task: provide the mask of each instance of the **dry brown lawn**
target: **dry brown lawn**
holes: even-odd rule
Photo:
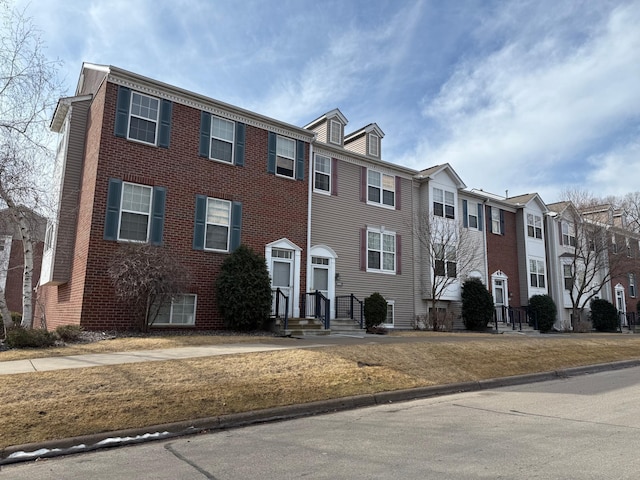
[[[408,343],[325,347],[316,349],[299,349],[161,362],[156,362],[3,376],[0,385],[0,396],[3,400],[3,414],[0,418],[0,447],[85,434],[138,427],[368,393],[491,378],[627,359],[640,358],[640,335],[585,335],[577,337],[519,337],[481,336],[455,341],[446,336],[411,339]],[[246,341],[256,342],[257,338],[245,337]],[[272,343],[275,339],[261,339]]]

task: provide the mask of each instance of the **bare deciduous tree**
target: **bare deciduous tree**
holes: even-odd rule
[[[474,269],[480,267],[479,262],[481,258],[481,240],[475,237],[468,228],[464,228],[460,222],[428,213],[417,218],[413,225],[414,235],[420,246],[423,260],[428,271],[428,279],[423,279],[423,289],[428,290],[431,307],[430,319],[433,330],[439,330],[439,321],[436,306],[447,290],[466,276]]]
[[[42,204],[46,188],[42,182],[48,161],[52,155],[49,149],[47,123],[60,91],[60,85],[57,79],[58,62],[48,60],[44,52],[44,45],[39,32],[23,11],[14,11],[6,0],[1,0],[0,5],[1,24],[0,29],[0,200],[10,211],[19,230],[23,246],[24,261],[23,282],[23,326],[31,326],[33,313],[32,296],[33,256],[35,248],[35,240],[29,217],[25,212],[38,209]],[[10,321],[3,312],[3,322]]]
[[[139,317],[139,325],[142,331],[146,331],[154,323],[163,307],[175,297],[185,291],[189,282],[189,277],[184,268],[166,248],[147,244],[125,244],[120,246],[110,263],[108,273],[115,288],[116,296],[131,306],[135,315]]]

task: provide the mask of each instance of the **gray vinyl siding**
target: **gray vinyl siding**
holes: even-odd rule
[[[328,143],[329,143],[328,132],[328,121],[324,121],[324,122],[320,124],[311,130],[317,134],[317,140],[321,142]]]
[[[526,249],[527,243],[526,233],[527,227],[525,223],[525,214],[524,209],[519,209],[516,215],[517,254],[518,256],[518,266],[520,289],[520,301],[522,305],[528,305],[529,295],[529,280],[527,260],[527,253]]]
[[[352,140],[347,143],[345,141],[344,148],[346,149],[362,155],[368,155],[367,146],[367,134],[363,134],[357,138]]]
[[[57,221],[57,240],[51,279],[53,283],[60,284],[69,281],[75,236],[79,193],[85,144],[85,138],[87,123],[87,115],[91,100],[73,102],[70,121],[65,166],[60,198],[60,208]]]
[[[361,166],[344,161],[338,161],[338,196],[332,196],[313,193],[312,203],[311,246],[325,245],[333,249],[337,254],[336,273],[340,275],[341,286],[336,285],[336,296],[353,294],[361,300],[377,291],[387,299],[394,300],[395,328],[412,328],[414,316],[413,293],[413,264],[412,260],[413,242],[411,231],[412,193],[412,180],[403,178],[401,183],[400,202],[401,210],[394,210],[364,203],[360,200]],[[402,249],[400,258],[401,274],[387,274],[360,270],[360,241],[361,229],[368,226],[376,228],[383,226],[386,231],[392,231],[401,236]],[[391,170],[384,170],[384,173],[391,174]]]

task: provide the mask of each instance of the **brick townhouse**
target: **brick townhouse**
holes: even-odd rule
[[[74,97],[60,99],[50,127],[61,135],[56,164],[58,204],[57,218],[49,225],[52,240],[44,253],[41,296],[49,329],[62,324],[78,324],[88,329],[131,329],[135,325],[128,308],[117,300],[107,272],[108,264],[123,242],[147,242],[168,248],[190,275],[190,286],[155,323],[159,327],[221,328],[223,324],[216,307],[214,282],[223,260],[242,242],[266,257],[272,276],[288,275],[288,292],[293,300],[290,314],[298,315],[300,293],[306,290],[306,268],[309,161],[312,132],[114,67],[84,63]]]

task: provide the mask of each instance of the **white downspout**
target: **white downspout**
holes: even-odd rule
[[[316,134],[310,143],[309,152],[309,164],[308,187],[308,201],[307,224],[307,234],[306,257],[306,291],[310,292],[311,276],[311,258],[310,254],[311,244],[311,232],[312,210],[313,175],[313,143],[316,138]]]
[[[488,199],[485,198],[483,201],[483,218],[482,220],[484,224],[482,229],[483,233],[484,249],[484,257],[485,279],[485,286],[490,289],[489,278],[490,274],[488,270],[488,257],[487,234],[487,229],[486,206]],[[492,293],[493,295],[493,290],[491,289]],[[492,289],[492,284],[491,288]]]

